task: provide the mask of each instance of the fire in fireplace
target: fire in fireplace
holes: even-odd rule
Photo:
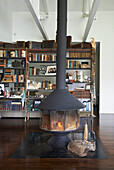
[[[69,111],[51,111],[49,112],[51,113],[47,113],[50,111],[45,110],[42,113],[42,119],[41,128],[48,131],[69,131],[74,130],[78,128],[80,124],[80,119],[78,111],[74,111],[76,110],[72,111],[71,110]]]

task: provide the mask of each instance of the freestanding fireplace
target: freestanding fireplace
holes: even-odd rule
[[[69,141],[69,139],[67,136],[68,133],[75,130],[79,127],[80,123],[79,116],[79,109],[84,108],[84,105],[67,90],[65,88],[65,84],[66,84],[65,80],[66,70],[66,38],[67,18],[67,0],[58,0],[57,3],[57,9],[58,13],[57,17],[57,68],[56,85],[56,89],[44,100],[40,103],[38,107],[41,111],[42,115],[41,125],[40,128],[53,134],[51,138],[49,139],[48,144],[49,144],[56,148],[62,148],[66,146]]]

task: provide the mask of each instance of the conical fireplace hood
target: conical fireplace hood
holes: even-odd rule
[[[65,83],[66,73],[66,37],[67,19],[67,0],[58,0],[57,7],[57,28],[57,67],[56,84],[56,89],[45,99],[39,104],[38,108],[41,110],[58,110],[62,111],[71,110],[77,110],[85,107],[80,101],[69,92],[65,89],[66,81]]]

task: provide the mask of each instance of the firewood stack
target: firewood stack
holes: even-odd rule
[[[73,141],[72,141],[69,143],[67,147],[68,147],[68,151],[69,150],[72,152],[76,153],[78,156],[83,157],[87,156],[89,150],[90,151],[95,151],[96,149],[95,141],[91,142],[84,140],[75,140]]]

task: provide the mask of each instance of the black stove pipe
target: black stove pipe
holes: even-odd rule
[[[67,0],[58,0],[57,5],[57,12],[58,10],[57,15],[58,13],[57,20],[57,69],[56,84],[56,88],[59,89],[65,89],[65,84],[66,84],[65,80],[66,76],[66,39],[67,23]]]
[[[66,89],[65,90],[66,83],[65,78],[66,80],[66,39],[67,21],[67,0],[57,0],[57,65],[56,84],[56,88],[53,92],[49,94],[47,98],[42,101],[38,106],[38,109],[43,110],[47,110],[52,111],[50,110],[59,111],[63,111],[76,110],[86,107],[75,97]]]

